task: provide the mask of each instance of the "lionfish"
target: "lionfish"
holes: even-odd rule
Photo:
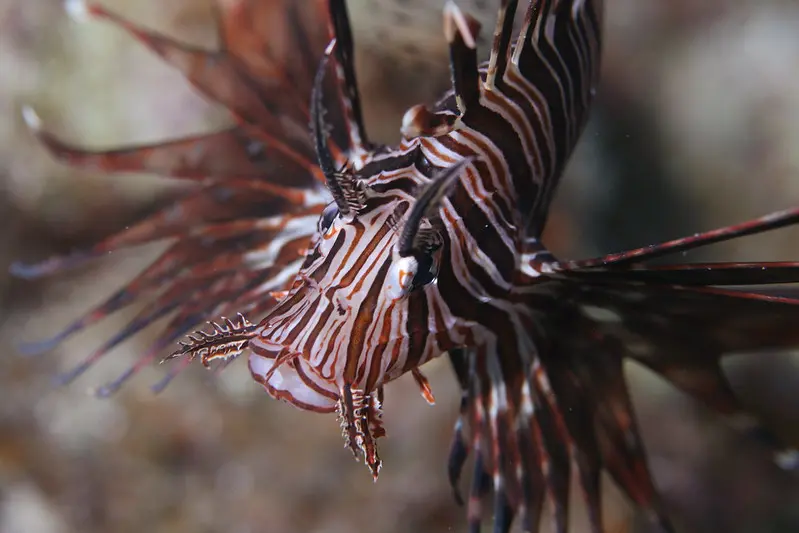
[[[420,367],[447,353],[463,393],[455,430],[447,470],[457,499],[462,468],[472,454],[473,472],[468,501],[469,531],[480,530],[483,497],[492,494],[495,531],[508,531],[517,515],[525,531],[537,531],[545,498],[553,504],[555,530],[566,531],[571,472],[575,467],[594,532],[601,532],[600,473],[604,467],[626,494],[664,529],[672,529],[654,489],[623,376],[623,360],[635,359],[727,417],[747,416],[721,372],[720,359],[726,353],[791,347],[799,344],[799,301],[730,287],[799,281],[799,263],[722,263],[651,265],[651,259],[799,222],[799,209],[775,213],[749,222],[646,247],[586,260],[558,260],[540,240],[556,185],[585,124],[597,86],[602,30],[603,0],[529,0],[518,37],[513,34],[518,1],[501,0],[488,63],[479,64],[476,43],[479,24],[450,1],[444,7],[444,29],[449,48],[452,88],[432,106],[415,105],[404,115],[399,146],[378,146],[366,137],[353,58],[353,39],[344,0],[295,2],[217,1],[221,47],[215,51],[193,48],[136,25],[93,3],[69,3],[72,8],[117,24],[186,75],[196,88],[231,111],[236,124],[222,131],[146,146],[96,152],[69,145],[44,129],[30,107],[23,112],[41,142],[56,156],[72,164],[114,171],[145,171],[193,181],[197,186],[173,204],[84,251],[32,265],[14,265],[15,274],[31,278],[53,273],[119,248],[167,238],[172,244],[128,285],[51,340],[28,347],[41,352],[142,297],[151,300],[135,319],[61,380],[69,382],[117,345],[162,316],[174,315],[162,335],[130,370],[96,392],[107,397],[197,323],[219,316],[234,316],[188,337],[171,357],[179,361],[155,387],[158,391],[194,359],[227,364],[247,350],[250,374],[271,395],[306,410],[337,414],[347,446],[367,464],[376,480],[381,464],[375,441],[384,434],[380,408],[385,384],[410,372],[429,402],[434,398]],[[321,30],[326,13],[332,40]]]

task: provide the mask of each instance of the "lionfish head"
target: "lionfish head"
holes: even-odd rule
[[[324,412],[333,411],[344,387],[358,389],[368,395],[425,357],[426,324],[407,320],[409,309],[436,282],[443,238],[434,221],[418,214],[423,202],[399,188],[372,188],[359,179],[361,198],[358,209],[331,201],[318,220],[318,228],[304,262],[288,290],[274,295],[280,300],[259,325],[251,342],[250,368],[254,378],[265,386],[271,394],[303,408]],[[353,180],[352,175],[341,174],[336,180]]]
[[[339,413],[347,442],[361,449],[376,475],[379,464],[370,441],[383,433],[379,425],[381,385],[411,370],[428,399],[432,397],[417,366],[447,349],[431,337],[427,322],[419,320],[414,311],[425,305],[426,291],[435,289],[439,263],[446,237],[438,212],[443,199],[471,159],[465,157],[431,179],[406,168],[388,172],[378,156],[373,156],[359,169],[348,163],[338,167],[330,147],[322,96],[327,60],[336,43],[332,41],[317,73],[311,104],[312,129],[318,160],[333,198],[321,214],[303,263],[289,289],[274,294],[278,302],[251,333],[249,367],[253,377],[273,396],[310,411]]]

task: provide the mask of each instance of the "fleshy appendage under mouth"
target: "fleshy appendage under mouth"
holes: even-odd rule
[[[302,354],[290,351],[281,345],[270,343],[261,337],[250,344],[249,367],[253,379],[262,385],[270,396],[284,401],[302,409],[322,413],[337,412],[345,444],[353,453],[357,461],[362,454],[376,482],[382,464],[375,441],[386,434],[381,421],[382,387],[370,394],[345,383],[339,384],[323,378]]]

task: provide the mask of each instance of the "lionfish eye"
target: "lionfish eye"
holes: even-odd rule
[[[390,298],[397,299],[407,296],[411,292],[432,283],[436,279],[438,272],[433,253],[435,249],[431,249],[410,255],[397,257],[392,264],[387,283],[387,291]]]
[[[318,227],[320,234],[326,233],[331,226],[334,220],[340,213],[338,205],[333,201],[326,206],[321,215],[319,220]]]
[[[415,257],[417,264],[417,270],[411,281],[410,291],[412,291],[423,287],[433,282],[436,278],[438,274],[438,269],[432,251],[418,253]]]

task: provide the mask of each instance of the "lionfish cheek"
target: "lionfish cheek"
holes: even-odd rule
[[[418,264],[415,258],[411,257],[402,257],[395,260],[392,264],[389,270],[384,287],[387,297],[392,301],[400,300],[407,295],[410,289],[418,268]]]
[[[268,358],[253,352],[249,357],[249,368],[253,379],[262,385],[271,397],[282,400],[304,410],[326,413],[334,411],[336,407],[337,395],[336,387],[318,376],[302,358],[296,358],[292,364],[281,364],[278,368],[273,369],[277,359]]]

